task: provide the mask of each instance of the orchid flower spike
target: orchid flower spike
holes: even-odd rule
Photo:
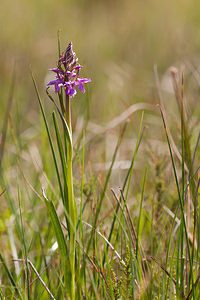
[[[91,79],[83,78],[84,77],[79,77],[80,70],[82,67],[78,62],[78,58],[76,58],[76,54],[75,53],[72,49],[72,42],[70,42],[68,46],[65,51],[66,52],[63,52],[59,59],[57,64],[57,68],[50,69],[50,71],[52,71],[57,74],[56,75],[56,79],[52,81],[51,81],[45,86],[49,86],[54,85],[55,89],[55,93],[59,92],[61,87],[63,87],[67,96],[68,95],[73,98],[76,94],[76,86],[78,86],[79,90],[85,93],[84,83],[92,82],[91,81]]]

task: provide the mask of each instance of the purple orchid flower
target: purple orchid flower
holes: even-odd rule
[[[57,68],[53,68],[49,70],[55,73],[56,73],[56,79],[52,81],[51,81],[45,86],[49,86],[54,85],[55,89],[55,93],[59,92],[61,87],[63,87],[67,96],[68,94],[71,98],[75,96],[77,92],[75,87],[78,86],[79,90],[85,93],[84,83],[92,82],[91,81],[91,79],[83,78],[84,77],[79,77],[80,70],[82,67],[78,62],[78,58],[76,58],[76,54],[75,53],[72,49],[72,42],[70,42],[66,50],[60,57],[57,64]]]

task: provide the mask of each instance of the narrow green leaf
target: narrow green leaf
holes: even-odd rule
[[[64,279],[65,283],[68,287],[70,274],[69,253],[67,246],[66,241],[66,240],[63,233],[59,219],[54,205],[53,202],[48,200],[46,196],[44,189],[43,191],[43,196],[45,200],[45,202],[50,218],[51,222],[53,226],[56,237],[60,254],[63,267],[64,275]]]
[[[192,284],[193,296],[195,300],[194,291],[194,283],[193,274],[192,259],[191,255],[190,250],[189,240],[187,230],[185,217],[184,212],[184,204],[182,200],[181,193],[178,180],[175,163],[171,146],[169,138],[165,120],[164,116],[161,109],[161,114],[163,122],[165,132],[169,150],[172,164],[175,180],[177,189],[180,206],[181,210],[183,225],[185,234],[186,242],[187,249],[188,253],[190,268],[190,276],[192,280]]]
[[[1,254],[0,252],[0,260],[8,276],[11,283],[20,299],[24,299],[23,298],[20,292],[20,291],[17,286],[13,277],[7,266],[5,261],[2,255]]]
[[[18,187],[18,192],[19,208],[20,217],[21,227],[22,237],[21,244],[22,242],[25,257],[25,261],[26,269],[25,267],[26,272],[25,273],[26,277],[26,281],[27,285],[26,287],[28,299],[29,300],[31,299],[30,290],[30,276],[28,264],[27,257],[27,249],[25,236],[24,227],[22,216],[21,207],[21,197],[19,188]]]
[[[68,232],[70,236],[69,227],[69,222],[68,218],[69,214],[69,209],[68,194],[67,177],[67,164],[64,153],[61,139],[60,132],[56,118],[54,111],[53,113],[53,119],[56,135],[57,143],[60,156],[61,164],[63,173],[64,185],[64,206],[66,219],[68,231]]]
[[[50,146],[52,153],[55,166],[57,177],[59,185],[62,200],[64,203],[64,195],[62,187],[61,180],[59,173],[59,171],[58,167],[55,153],[52,140],[49,129],[48,124],[44,110],[37,86],[34,78],[32,73],[32,78],[35,89],[37,96],[40,107],[42,114],[46,129],[46,130],[48,137],[50,145]]]
[[[145,170],[145,174],[144,175],[142,189],[141,194],[141,198],[140,205],[139,214],[137,228],[137,232],[136,236],[137,234],[136,245],[136,260],[138,257],[139,242],[140,234],[140,225],[141,219],[142,207],[144,195],[144,191],[146,180],[147,170]]]

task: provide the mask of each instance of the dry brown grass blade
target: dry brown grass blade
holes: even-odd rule
[[[135,228],[132,221],[128,207],[126,203],[125,198],[123,193],[123,189],[120,188],[120,190],[121,196],[125,206],[126,211],[130,226],[130,230],[132,233],[132,235],[136,246],[137,239],[137,236]]]
[[[101,218],[101,223],[103,223],[103,222],[106,218],[110,216],[110,215],[113,211],[114,210],[117,208],[117,205],[113,206],[110,210],[109,208],[109,212],[108,210],[105,215]]]
[[[199,274],[194,284],[194,287],[195,289],[200,279],[200,274]],[[191,289],[187,297],[186,296],[186,300],[190,300],[189,299],[193,292],[193,289]]]
[[[0,198],[6,191],[6,189],[4,189],[0,194]]]
[[[176,281],[170,273],[157,261],[154,257],[150,256],[150,259],[154,261],[167,275],[173,282],[175,285],[176,287]]]
[[[117,196],[114,190],[111,188],[111,191],[120,208],[123,214],[127,227],[129,230],[132,244],[134,249],[135,249],[136,245],[136,243],[132,235],[132,233],[129,227],[129,225],[128,220],[126,216],[123,208],[120,202],[120,201]]]
[[[176,100],[177,100],[178,107],[180,112],[181,112],[182,106],[182,98],[181,93],[179,87],[177,73],[178,75],[178,71],[175,67],[171,67],[170,70],[171,75],[173,80],[172,79],[173,83],[174,91]]]
[[[138,238],[131,218],[129,210],[127,206],[126,201],[124,196],[123,191],[124,190],[120,189],[121,197],[124,203],[125,207],[129,222],[130,229],[129,229],[131,233],[132,238],[133,238],[136,246],[137,243],[137,238]],[[141,247],[141,251],[140,251],[142,259],[143,262],[146,260],[147,262],[147,258],[146,255],[142,249]],[[144,264],[145,263],[142,263],[142,273],[144,280],[145,278],[145,272],[146,272]]]
[[[171,69],[170,69],[173,81],[174,90],[175,96],[179,110],[181,118],[181,123],[183,128],[184,144],[185,153],[185,157],[190,173],[192,173],[192,162],[191,151],[190,147],[188,130],[187,121],[187,116],[185,112],[184,105],[184,77],[183,72],[182,70],[181,77],[181,82],[179,85],[178,78],[178,71],[175,67],[171,67]],[[179,86],[181,83],[181,89]]]
[[[28,258],[27,261],[29,265],[30,265],[34,272],[37,276],[37,277],[40,281],[48,293],[49,295],[52,299],[56,300],[56,299],[48,288],[44,281],[43,280],[40,275],[37,271],[32,263]],[[13,261],[23,262],[24,264],[25,260],[23,259],[13,259]]]
[[[87,134],[87,137],[85,143],[87,143],[91,141],[92,139],[98,135],[102,135],[118,126],[128,120],[129,117],[131,117],[131,115],[138,111],[144,111],[146,110],[151,111],[155,111],[155,107],[156,106],[145,103],[138,103],[131,105],[129,108],[109,122],[108,122],[106,126],[100,126],[91,122],[88,122],[88,125],[87,130],[91,132]],[[81,142],[80,145],[82,144]]]
[[[95,263],[91,258],[84,250],[81,246],[83,252],[85,253],[83,254],[87,256],[87,258],[96,272],[97,273],[98,273],[101,279],[104,279],[106,285],[108,288],[108,285],[106,281],[103,273],[101,269],[102,268],[98,268]],[[81,244],[76,240],[76,242],[79,246]],[[65,228],[66,230],[66,226],[64,226]],[[62,225],[64,225],[63,222]]]
[[[171,134],[170,129],[169,131],[169,126],[167,124],[166,112],[164,106],[164,102],[162,96],[160,87],[160,83],[157,68],[156,64],[154,67],[154,72],[155,76],[156,84],[158,95],[160,106],[162,112],[163,118],[164,116],[165,123],[167,130],[171,146],[173,150],[173,151],[178,159],[180,163],[182,163],[182,159],[181,155],[178,150]],[[184,168],[187,173],[188,174],[189,174],[189,170],[186,164],[184,164]]]
[[[129,231],[131,240],[133,247],[133,249],[136,249],[136,245],[137,237],[136,232],[134,226],[130,217],[130,214],[126,205],[125,200],[122,189],[120,189],[121,195],[122,198],[125,206],[126,211],[128,218],[126,216],[124,209],[121,204],[120,201],[117,196],[113,189],[111,189],[111,191],[119,206],[123,214],[127,227]],[[142,265],[142,274],[144,281],[145,279],[145,268],[143,263]],[[144,262],[145,258],[145,254],[143,253],[141,253],[143,259],[142,259]]]
[[[42,197],[41,195],[40,197],[40,195],[34,188],[28,180],[25,175],[20,165],[19,164],[19,168],[23,177],[25,181],[29,187],[40,200],[44,203],[44,201]]]

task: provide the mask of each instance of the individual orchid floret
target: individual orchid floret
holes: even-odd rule
[[[52,81],[49,82],[46,86],[54,85],[55,89],[55,93],[59,92],[61,87],[63,87],[67,96],[68,95],[73,98],[76,94],[76,86],[78,86],[79,90],[85,93],[84,83],[92,82],[91,81],[91,79],[83,78],[84,77],[79,77],[80,70],[82,67],[78,62],[78,58],[76,58],[76,54],[75,53],[72,49],[72,42],[70,42],[66,50],[65,51],[60,57],[57,64],[57,68],[50,69],[50,71],[56,73],[56,79]]]

